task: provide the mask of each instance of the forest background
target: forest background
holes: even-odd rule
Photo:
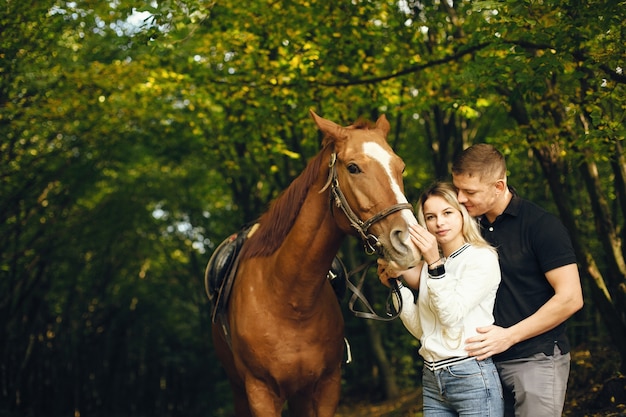
[[[625,115],[626,4],[622,1],[534,1],[294,0],[290,1],[168,0],[150,2],[112,1],[1,0],[0,15],[0,416],[225,416],[232,412],[228,384],[211,348],[209,306],[203,287],[204,268],[214,248],[226,237],[259,216],[319,150],[320,138],[308,109],[343,125],[385,113],[392,126],[389,142],[406,163],[405,188],[410,202],[435,179],[448,179],[451,159],[471,143],[486,142],[496,145],[507,157],[510,183],[523,195],[559,215],[572,234],[584,287],[585,308],[570,320],[569,333],[576,352],[570,386],[592,394],[597,406],[619,406],[619,388],[602,400],[604,382],[619,380],[626,366],[626,266],[623,241],[626,206]],[[420,365],[416,343],[398,322],[384,323],[355,318],[343,303],[353,362],[344,366],[343,404],[391,401],[419,388]],[[356,239],[348,239],[339,254],[350,270],[367,259]],[[381,307],[387,293],[372,276],[365,287],[375,307]]]

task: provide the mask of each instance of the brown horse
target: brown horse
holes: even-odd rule
[[[229,331],[226,336],[219,324],[213,324],[213,337],[215,348],[231,382],[237,416],[277,417],[287,402],[290,415],[301,417],[322,417],[334,415],[340,398],[341,366],[344,355],[344,323],[339,303],[327,279],[327,273],[344,237],[348,234],[360,236],[371,250],[405,268],[414,265],[422,255],[409,243],[408,226],[417,222],[403,192],[402,174],[405,163],[392,151],[386,139],[390,126],[383,114],[374,126],[363,121],[344,128],[311,112],[311,116],[324,136],[320,153],[310,161],[305,169],[259,219],[258,227],[242,246],[236,277],[228,303],[225,324]]]

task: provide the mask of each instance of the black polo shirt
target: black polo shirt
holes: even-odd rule
[[[503,214],[497,217],[493,223],[489,223],[485,216],[479,219],[482,235],[498,250],[502,279],[497,294],[494,312],[495,324],[506,328],[511,326],[533,314],[554,295],[554,291],[544,275],[547,271],[577,262],[569,234],[560,220],[555,216],[530,201],[522,199],[514,193],[513,197]],[[564,354],[571,349],[565,333],[565,322],[550,331],[514,345],[505,352],[495,356],[496,361],[527,357],[540,352],[552,356],[554,349],[556,343]]]

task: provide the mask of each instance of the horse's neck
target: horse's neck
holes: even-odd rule
[[[330,209],[328,189],[322,193],[314,186],[309,192],[295,222],[276,255],[276,266],[277,279],[288,282],[291,287],[300,287],[312,289],[322,286],[333,259],[337,252],[345,235],[337,225]]]

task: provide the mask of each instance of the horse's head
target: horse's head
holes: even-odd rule
[[[408,227],[418,223],[405,196],[402,175],[405,163],[395,154],[386,141],[390,126],[384,115],[379,118],[374,127],[361,121],[352,126],[344,127],[323,118],[311,111],[312,116],[319,129],[325,134],[325,145],[331,144],[334,151],[329,162],[329,176],[327,186],[331,188],[332,204],[342,209],[348,222],[343,221],[341,226],[346,232],[360,236],[367,247],[403,268],[414,266],[422,257],[419,251],[410,241]]]

